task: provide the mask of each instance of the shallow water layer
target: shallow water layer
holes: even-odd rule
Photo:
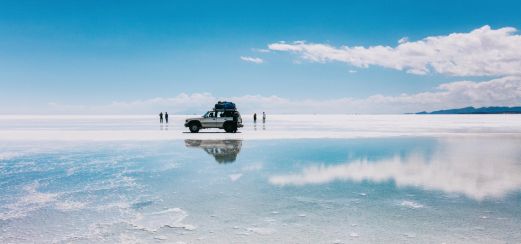
[[[521,136],[450,137],[404,137],[360,139],[236,140],[184,140],[137,142],[0,142],[0,243],[54,242],[99,243],[131,242],[182,243],[322,243],[375,242],[490,243],[521,243]]]

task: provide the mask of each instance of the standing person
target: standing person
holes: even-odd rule
[[[263,123],[265,123],[266,117],[266,115],[264,111],[263,113]]]
[[[165,122],[168,123],[168,114],[169,113],[165,112]]]
[[[255,112],[253,116],[254,123],[256,123],[257,118],[257,114]]]
[[[160,121],[160,123],[163,123],[163,114],[161,111],[159,115]]]

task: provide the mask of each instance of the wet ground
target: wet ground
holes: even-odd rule
[[[487,134],[477,136],[445,135],[422,137],[393,137],[326,139],[217,140],[195,139],[156,141],[0,141],[0,242],[5,243],[116,243],[274,243],[383,243],[517,243],[521,241],[521,137],[512,133],[507,135]]]

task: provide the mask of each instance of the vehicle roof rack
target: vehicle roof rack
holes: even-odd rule
[[[223,111],[221,112],[228,111],[239,111],[235,108],[236,109],[215,109],[214,107],[213,111]]]

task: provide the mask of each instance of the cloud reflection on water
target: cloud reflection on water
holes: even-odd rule
[[[416,187],[428,190],[438,190],[447,193],[462,194],[470,198],[481,200],[487,198],[500,198],[513,191],[521,189],[521,141],[514,138],[510,139],[506,138],[497,139],[485,138],[451,138],[438,139],[438,146],[430,153],[413,152],[405,156],[396,156],[375,161],[363,160],[358,160],[338,165],[318,165],[306,167],[299,173],[276,175],[269,178],[269,182],[275,185],[292,185],[323,184],[338,180],[359,182],[363,181],[382,182],[392,181],[399,187]]]

